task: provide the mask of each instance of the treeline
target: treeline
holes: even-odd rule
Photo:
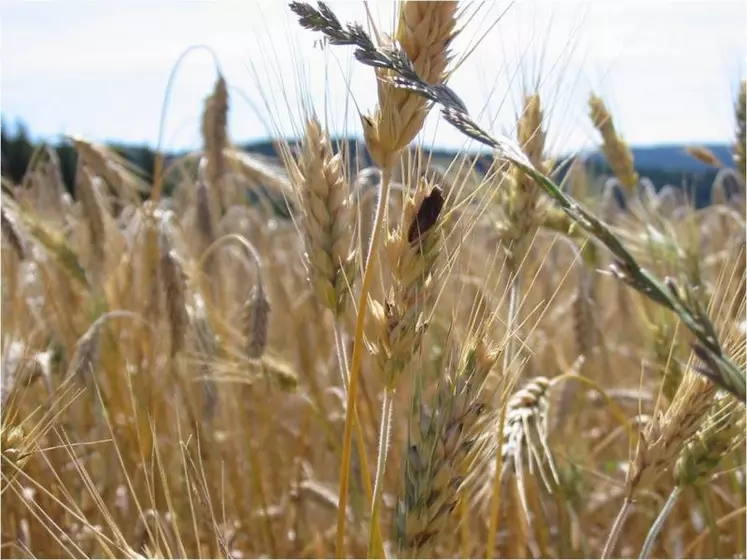
[[[638,175],[648,178],[658,190],[667,185],[685,189],[694,199],[697,207],[709,205],[712,186],[718,170],[693,160],[684,154],[684,145],[648,148],[632,148],[634,159],[645,163],[637,166]],[[32,141],[27,128],[22,124],[18,124],[11,131],[4,121],[0,127],[0,137],[2,176],[16,183],[20,183],[34,156],[43,146]],[[152,183],[156,153],[147,146],[135,146],[109,143],[108,148],[124,158],[138,169],[145,180]],[[48,147],[55,150],[60,160],[62,177],[68,191],[73,193],[77,160],[77,153],[71,144],[62,142]],[[611,175],[611,170],[600,153],[591,153],[586,160],[587,169],[591,176],[598,177]],[[361,143],[349,139],[347,153],[352,154],[352,165],[363,166],[371,165],[371,160]],[[273,144],[268,141],[248,144],[239,148],[251,153],[272,157],[278,156]],[[726,163],[731,164],[730,147],[724,144],[707,146]],[[479,157],[476,162],[476,171],[485,173],[492,164],[492,157],[486,154]],[[444,151],[433,151],[432,155],[435,161],[449,161],[456,154]],[[182,152],[165,155],[166,162],[184,155]],[[559,169],[558,174],[561,180],[566,169]]]

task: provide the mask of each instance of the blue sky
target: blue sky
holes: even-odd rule
[[[334,132],[360,133],[356,110],[370,110],[376,103],[372,70],[353,64],[348,47],[315,47],[316,34],[300,29],[285,2],[277,0],[203,1],[170,0],[66,1],[40,2],[10,0],[0,11],[0,106],[7,121],[24,120],[34,136],[54,139],[61,134],[80,134],[92,139],[156,144],[167,82],[179,56],[192,45],[205,45],[211,48],[228,82],[231,95],[230,136],[235,143],[265,138],[276,129],[290,136],[299,129],[304,104],[312,106]],[[546,109],[551,148],[562,151],[591,147],[597,140],[586,115],[586,101],[591,90],[603,95],[627,141],[639,145],[675,142],[722,142],[731,140],[733,127],[732,100],[745,71],[747,4],[741,0],[614,2],[606,0],[567,1],[529,0],[512,3],[503,1],[468,4],[467,12],[474,16],[453,46],[459,54],[484,35],[476,50],[454,73],[451,84],[477,118],[496,132],[511,134],[523,86],[539,83]],[[192,50],[179,67],[167,107],[163,137],[164,149],[192,149],[200,146],[200,111],[215,78],[215,58],[206,49]],[[423,143],[459,149],[465,140],[434,116],[420,137]],[[393,1],[370,1],[372,16],[382,30],[392,29]],[[365,10],[361,1],[329,2],[342,20],[365,20]]]

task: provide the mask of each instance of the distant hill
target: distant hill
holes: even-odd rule
[[[680,144],[673,145],[663,145],[651,147],[633,147],[632,151],[637,169],[653,169],[666,172],[686,174],[707,172],[713,170],[713,168],[695,159],[685,151],[686,145]],[[701,146],[707,148],[722,161],[725,166],[734,167],[732,157],[731,146],[724,144],[706,144]],[[597,151],[589,152],[587,162],[594,165],[605,166],[606,162],[604,155]]]
[[[695,159],[686,152],[684,143],[649,147],[632,147],[637,172],[652,181],[657,190],[667,185],[683,188],[694,194],[697,207],[709,204],[711,187],[716,177],[718,170]],[[36,148],[25,129],[20,125],[14,135],[4,125],[0,128],[2,139],[2,175],[16,182],[20,181]],[[152,150],[146,146],[114,145],[113,149],[144,171],[147,180],[151,177],[155,158]],[[62,144],[55,147],[61,161],[64,180],[68,188],[72,191],[77,156],[71,146]],[[612,174],[605,158],[598,150],[578,154],[585,162],[591,176],[603,178]],[[351,170],[372,165],[371,160],[362,142],[351,139],[342,141],[343,146],[347,142],[346,152],[351,155]],[[245,151],[274,158],[278,156],[272,141],[251,142],[238,146]],[[730,144],[709,144],[704,146],[710,150],[728,167],[734,168]],[[456,152],[445,150],[430,151],[433,161],[442,165],[447,164],[456,156]],[[476,170],[481,173],[486,172],[492,163],[492,157],[488,152],[477,155]],[[185,154],[174,153],[165,155],[167,161]],[[338,145],[339,139],[332,144]]]

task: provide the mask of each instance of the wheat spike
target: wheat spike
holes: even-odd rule
[[[385,244],[385,255],[391,271],[393,283],[383,303],[371,301],[371,316],[375,332],[374,341],[370,346],[378,365],[378,369],[387,388],[391,390],[396,386],[399,376],[418,352],[427,324],[427,318],[435,291],[436,275],[435,270],[445,235],[443,215],[443,194],[440,186],[430,184],[423,178],[414,194],[409,196],[405,202],[403,218],[397,230],[390,234]]]
[[[218,354],[218,341],[207,317],[204,299],[197,292],[194,296],[194,303],[189,311],[194,345],[196,349],[196,359],[198,367],[199,376],[204,378],[201,384],[203,399],[203,412],[208,419],[212,418],[219,404],[216,384],[213,378],[213,364]]]
[[[747,179],[747,127],[746,123],[747,107],[747,80],[742,80],[735,106],[736,134],[734,149],[734,161],[738,172],[741,176],[743,180]]]
[[[135,174],[127,160],[101,145],[76,137],[72,139],[75,147],[84,164],[88,166],[95,176],[102,177],[107,184],[116,191],[119,199],[137,205],[140,201],[140,193],[147,192],[148,187],[141,178]]]
[[[695,159],[707,165],[718,168],[722,168],[723,164],[713,152],[707,148],[702,146],[689,146],[685,148],[687,153]]]
[[[264,353],[267,346],[268,338],[268,329],[270,308],[270,304],[265,294],[261,281],[253,287],[249,298],[245,304],[242,316],[246,341],[246,356],[252,359],[260,359]]]
[[[552,491],[552,485],[545,471],[545,463],[549,466],[554,483],[558,483],[558,476],[554,461],[548,445],[548,412],[549,402],[548,393],[551,386],[551,381],[544,377],[535,377],[512,396],[507,406],[502,453],[503,458],[501,478],[505,480],[509,472],[514,471],[520,491],[519,495],[525,514],[529,520],[529,510],[526,500],[524,482],[524,468],[525,452],[530,474],[534,474],[535,465],[548,491]]]
[[[398,20],[394,39],[402,48],[412,62],[418,76],[431,85],[445,83],[450,57],[449,46],[456,34],[457,1],[423,1],[405,0],[399,4]],[[395,88],[388,81],[392,72],[384,69],[376,69],[379,106],[373,115],[362,115],[363,131],[367,147],[374,162],[383,169],[391,169],[404,148],[413,140],[422,127],[428,112],[428,103],[421,97],[409,91]]]
[[[482,390],[484,382],[497,361],[498,354],[481,339],[471,343],[459,361],[452,359],[430,407],[424,406],[419,391],[414,395],[407,450],[405,455],[403,496],[399,500],[395,517],[395,533],[401,553],[407,557],[432,557],[438,534],[455,522],[452,515],[461,495],[469,490],[489,456],[482,436],[488,405],[484,400]]]
[[[88,225],[90,240],[93,254],[90,263],[92,285],[100,289],[105,260],[105,251],[106,241],[104,221],[104,213],[93,184],[93,179],[85,166],[81,166],[79,170],[76,185],[76,194],[82,204]]]
[[[594,126],[600,133],[603,140],[602,149],[613,171],[623,186],[630,192],[635,192],[638,187],[638,175],[635,171],[632,153],[627,145],[616,131],[612,117],[602,99],[592,94],[589,101],[590,116]]]
[[[597,345],[597,335],[596,320],[593,307],[595,300],[594,279],[591,272],[587,268],[584,263],[579,263],[578,268],[578,283],[572,309],[576,348],[579,355],[591,358],[593,352]]]
[[[75,379],[85,387],[92,389],[93,373],[100,356],[100,335],[106,321],[112,318],[123,317],[129,317],[140,320],[140,316],[132,312],[120,310],[106,312],[93,322],[86,331],[78,340],[68,367],[66,377]]]
[[[691,485],[702,479],[714,470],[720,462],[736,445],[744,440],[745,414],[744,406],[727,393],[717,399],[710,412],[696,434],[682,450],[675,464],[674,471],[675,482],[678,486]]]
[[[506,217],[502,240],[510,252],[509,267],[515,272],[522,261],[535,234],[543,219],[539,204],[543,193],[534,180],[519,169],[514,167],[507,177],[509,188],[507,196],[503,201]],[[540,170],[544,170],[544,155],[545,133],[542,127],[543,115],[539,94],[525,96],[522,115],[517,126],[517,139],[529,160]]]
[[[185,274],[173,248],[167,233],[162,229],[159,238],[160,260],[160,267],[166,306],[171,335],[171,356],[176,355],[183,347],[189,322],[186,306],[186,285]]]
[[[342,154],[333,154],[331,142],[316,118],[310,118],[307,122],[300,156],[296,162],[287,161],[299,201],[299,205],[303,210],[303,235],[305,240],[306,260],[310,281],[320,303],[338,317],[343,314],[349,298],[349,288],[355,279],[355,254],[353,244],[353,212],[348,184],[344,175]]]
[[[634,459],[626,480],[626,496],[631,497],[637,489],[651,484],[664,472],[674,464],[683,446],[699,429],[701,422],[711,405],[716,389],[715,384],[690,369],[685,375],[670,405],[665,413],[657,412],[641,435]]]
[[[229,107],[229,100],[226,82],[222,75],[218,75],[212,94],[205,100],[202,122],[202,132],[206,162],[206,180],[210,190],[212,207],[216,215],[212,216],[216,221],[227,209],[227,201],[224,196],[223,178],[226,170],[226,162],[224,153],[227,143],[227,118]]]

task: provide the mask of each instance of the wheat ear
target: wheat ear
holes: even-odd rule
[[[104,269],[106,240],[104,222],[104,213],[93,184],[93,179],[85,166],[81,166],[78,171],[76,186],[76,195],[82,204],[88,225],[89,236],[93,254],[92,253],[89,265],[91,273],[91,282],[96,290],[102,289],[102,274]]]
[[[485,401],[483,384],[496,363],[499,354],[480,339],[469,344],[460,360],[452,360],[430,406],[423,405],[421,391],[417,382],[409,424],[409,434],[404,466],[404,485],[395,516],[395,533],[400,553],[406,557],[432,557],[438,534],[454,522],[453,514],[461,495],[469,491],[478,475],[480,469],[490,457],[483,436],[489,403]]]
[[[628,146],[616,130],[612,117],[602,99],[592,94],[589,100],[590,117],[594,126],[600,133],[603,141],[602,149],[613,171],[623,186],[631,192],[637,191],[639,178],[634,168],[633,156]]]
[[[535,181],[520,169],[514,168],[511,173],[510,182],[510,190],[507,202],[506,215],[508,227],[504,241],[510,248],[509,268],[515,273],[524,258],[526,252],[541,222],[542,216],[537,212],[542,190]],[[518,122],[517,131],[518,141],[527,157],[537,169],[543,171],[545,132],[542,127],[543,115],[539,93],[525,97],[523,113]]]
[[[610,532],[601,557],[608,558],[614,549],[631,506],[634,495],[640,489],[655,482],[666,470],[673,466],[682,448],[699,429],[702,419],[711,406],[716,390],[714,383],[690,369],[685,375],[666,413],[656,412],[640,437],[633,460],[628,471],[625,483],[625,499]]]
[[[747,178],[747,126],[746,122],[747,112],[747,80],[742,80],[735,105],[736,132],[733,158],[738,172],[741,176],[744,182]]]
[[[430,184],[422,177],[415,192],[407,198],[401,223],[385,242],[385,257],[392,274],[392,284],[383,304],[371,300],[371,317],[375,328],[374,343],[370,346],[377,363],[377,368],[388,391],[395,390],[400,376],[419,349],[427,324],[427,315],[436,287],[436,265],[447,233],[444,229],[444,195],[440,186]]]
[[[707,165],[721,169],[724,164],[720,160],[712,151],[705,147],[701,146],[689,146],[684,149],[690,156],[704,164]]]
[[[258,282],[253,288],[248,299],[244,305],[242,316],[243,329],[246,341],[246,356],[252,359],[257,359],[261,358],[266,349],[268,341],[268,336],[269,316],[271,308],[263,287],[262,283]]]
[[[307,120],[300,156],[291,168],[292,183],[303,212],[302,227],[306,253],[306,262],[311,284],[320,303],[332,311],[337,320],[343,315],[355,277],[355,253],[353,245],[353,215],[349,186],[344,174],[342,154],[334,154],[329,138],[315,118]]]
[[[229,107],[229,101],[226,83],[222,75],[219,75],[210,96],[205,100],[202,121],[202,132],[206,162],[206,180],[210,189],[211,199],[215,220],[227,210],[227,201],[224,195],[222,182],[226,169],[226,162],[224,153],[227,143],[227,118]]]
[[[159,239],[159,252],[161,277],[165,294],[165,300],[171,335],[171,354],[173,358],[183,347],[189,323],[189,319],[186,306],[186,284],[185,273],[172,247],[170,239],[165,227],[167,223],[165,219],[162,224]]]
[[[255,270],[256,282],[242,307],[241,314],[242,329],[244,334],[246,355],[251,359],[260,359],[265,352],[268,340],[269,318],[271,307],[264,288],[262,261],[259,253],[255,246],[244,237],[236,234],[228,234],[216,240],[203,252],[198,262],[198,268],[202,268],[204,262],[215,258],[214,254],[221,248],[229,243],[234,243],[240,245],[244,254],[244,263],[248,265],[249,261],[253,263]]]
[[[67,377],[74,379],[89,389],[93,389],[93,377],[94,369],[97,365],[100,354],[100,333],[106,321],[112,318],[123,317],[130,317],[142,321],[142,319],[138,314],[122,310],[106,312],[92,323],[84,334],[80,337],[75,346],[74,352],[67,370]]]
[[[354,210],[349,184],[344,172],[344,161],[341,153],[334,154],[330,140],[315,117],[306,121],[305,133],[299,157],[294,161],[283,154],[298,204],[303,213],[301,227],[305,245],[305,262],[310,283],[320,304],[333,312],[336,350],[341,368],[343,386],[348,393],[348,407],[346,415],[346,436],[352,434],[350,422],[354,424],[362,478],[367,500],[371,503],[373,492],[363,432],[353,400],[356,384],[350,378],[341,325],[356,275],[356,256],[354,240]],[[375,540],[378,554],[383,554],[383,543],[378,525],[372,522],[370,537]],[[346,494],[341,492],[340,508],[346,509]],[[362,290],[366,290],[368,279],[364,276]],[[359,324],[365,310],[359,307]],[[342,475],[341,484],[347,484],[346,476]],[[337,544],[342,547],[341,536]]]
[[[127,160],[103,146],[75,136],[72,140],[76,150],[82,161],[97,176],[102,177],[107,184],[116,191],[118,198],[136,204],[140,203],[140,193],[146,192],[148,188],[144,181],[133,172]]]
[[[722,391],[702,425],[694,436],[682,449],[675,464],[674,471],[675,486],[657,518],[650,528],[638,558],[648,558],[665,521],[684,489],[701,481],[717,467],[723,458],[733,450],[739,443],[744,441],[745,413],[744,406],[727,393]]]
[[[502,466],[500,476],[502,481],[507,480],[508,473],[513,472],[516,476],[521,503],[528,522],[530,522],[524,479],[524,464],[526,459],[530,474],[534,474],[536,468],[548,491],[552,491],[553,483],[558,484],[558,476],[554,461],[548,445],[548,424],[549,390],[552,386],[551,381],[544,377],[535,377],[512,396],[507,405],[505,425],[503,429]],[[549,467],[553,482],[551,483],[545,469],[545,464]]]
[[[421,1],[405,0],[399,4],[398,20],[394,38],[412,62],[416,72],[428,84],[435,85],[446,81],[447,67],[451,59],[449,47],[456,33],[457,1]],[[379,105],[373,115],[361,116],[366,144],[373,161],[383,169],[391,169],[399,158],[402,151],[415,137],[421,129],[428,113],[429,106],[426,100],[412,92],[394,87],[388,80],[392,75],[391,70],[376,68]]]

